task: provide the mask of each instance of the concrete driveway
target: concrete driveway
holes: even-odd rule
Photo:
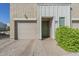
[[[8,39],[6,40],[0,40],[0,56],[64,56],[71,55],[69,56],[75,55],[79,55],[79,53],[72,53],[65,51],[57,45],[56,41],[52,39],[48,39],[42,40],[35,39],[27,40],[29,39],[23,40],[18,40]]]

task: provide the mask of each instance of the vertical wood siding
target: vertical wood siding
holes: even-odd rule
[[[53,39],[55,36],[55,31],[58,26],[59,28],[59,17],[65,17],[65,25],[70,27],[70,5],[66,4],[39,4],[40,8],[39,7],[40,11],[40,17],[39,15],[40,19],[41,22],[41,18],[44,17],[53,17],[53,20],[50,22],[52,22],[50,31],[52,32],[50,34]],[[56,22],[57,20],[57,24]],[[41,23],[40,22],[40,24],[41,24]],[[40,33],[41,33],[41,32],[40,31]]]
[[[46,6],[48,5],[44,6],[43,5],[41,6],[40,7],[41,10],[40,11],[41,14],[39,15],[42,17],[53,17],[53,21],[54,20],[58,21],[58,24],[56,24],[57,26],[56,27],[60,26],[58,25],[59,23],[59,17],[65,17],[65,25],[69,26],[70,28],[70,5],[65,6],[67,5],[63,6],[64,5],[57,6],[59,5],[53,6],[54,5],[50,6],[51,5]]]

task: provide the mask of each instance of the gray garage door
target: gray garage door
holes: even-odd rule
[[[72,21],[72,27],[74,28],[78,28],[79,30],[79,21]]]
[[[18,31],[17,30],[18,34],[18,39],[36,39],[37,37],[37,23],[34,21],[29,21],[31,22],[28,21],[26,22],[19,22],[17,23]]]

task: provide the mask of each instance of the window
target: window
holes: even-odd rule
[[[59,26],[65,26],[65,17],[59,17]]]

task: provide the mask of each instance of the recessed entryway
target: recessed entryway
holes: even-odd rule
[[[42,17],[42,39],[50,37],[50,28],[52,17]]]

